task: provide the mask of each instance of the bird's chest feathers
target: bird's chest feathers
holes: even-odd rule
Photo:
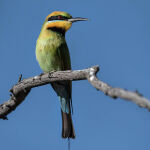
[[[39,46],[39,50],[44,52],[47,53],[54,53],[58,51],[59,47],[61,47],[61,46],[65,41],[64,40],[59,38],[60,37],[52,37],[54,36],[47,38],[40,38],[37,42],[37,46]]]
[[[54,70],[60,70],[61,68],[61,64],[60,51],[64,50],[62,48],[63,43],[64,45],[65,40],[61,37],[54,35],[49,37],[43,38],[39,38],[37,42],[36,51],[36,56],[39,63],[43,71],[48,72]]]

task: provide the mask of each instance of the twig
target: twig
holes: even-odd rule
[[[0,118],[3,119],[7,119],[7,115],[13,111],[14,110],[15,110],[18,105],[23,102],[23,101],[29,93],[31,89],[32,88],[40,86],[51,83],[51,82],[60,81],[64,81],[69,80],[73,81],[80,80],[86,80],[86,79],[90,82],[92,86],[101,91],[105,94],[113,98],[121,98],[125,100],[131,101],[135,103],[139,106],[147,109],[150,110],[150,101],[142,96],[139,92],[135,91],[135,92],[128,91],[120,88],[114,88],[110,86],[102,81],[98,80],[98,79],[96,76],[97,72],[99,71],[99,67],[98,66],[94,66],[92,67],[87,69],[71,71],[72,70],[65,71],[61,71],[46,73],[33,77],[26,79],[25,79],[21,81],[22,76],[19,77],[19,82],[15,85],[14,85],[10,91],[12,94],[9,100],[0,105]]]

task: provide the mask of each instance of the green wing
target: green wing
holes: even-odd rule
[[[63,81],[59,82],[55,82],[54,85],[52,82],[52,86],[56,92],[57,92],[58,96],[63,97],[66,99],[70,100],[69,101],[71,100],[72,92],[72,82],[70,81]],[[59,47],[58,52],[59,58],[61,63],[60,63],[61,65],[60,70],[71,70],[71,64],[69,51],[66,43],[64,43]]]

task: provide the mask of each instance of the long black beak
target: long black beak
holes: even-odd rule
[[[71,22],[74,23],[72,22],[83,21],[87,21],[89,19],[85,18],[78,17],[69,19],[67,20]]]

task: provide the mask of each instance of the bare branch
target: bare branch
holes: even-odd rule
[[[23,102],[23,101],[29,93],[31,89],[32,88],[40,86],[51,83],[52,82],[69,80],[73,81],[80,80],[85,80],[87,79],[91,84],[94,87],[98,90],[102,91],[105,94],[113,98],[121,98],[125,100],[131,101],[135,103],[139,106],[147,109],[150,110],[150,101],[137,92],[138,91],[132,92],[119,88],[114,88],[110,86],[102,81],[98,80],[98,79],[96,76],[97,72],[99,71],[99,67],[98,66],[94,66],[92,67],[87,69],[71,71],[72,70],[65,71],[61,71],[46,73],[44,73],[40,75],[26,79],[25,79],[21,81],[22,75],[19,78],[19,80],[17,84],[13,86],[11,90],[9,91],[13,94],[11,96],[10,94],[10,99],[6,102],[0,105],[0,118],[3,119],[7,119],[7,115],[13,111],[14,110],[15,110],[18,105]]]
[[[92,68],[91,69],[90,74],[88,74],[87,78],[88,80],[93,86],[94,87],[98,90],[102,91],[105,94],[115,99],[118,98],[125,99],[123,100],[131,101],[135,103],[140,107],[146,108],[146,109],[150,110],[150,100],[146,99],[145,97],[136,90],[135,92],[132,92],[124,89],[111,87],[111,86],[106,83],[104,83],[104,82],[97,79],[96,75],[97,71]]]

